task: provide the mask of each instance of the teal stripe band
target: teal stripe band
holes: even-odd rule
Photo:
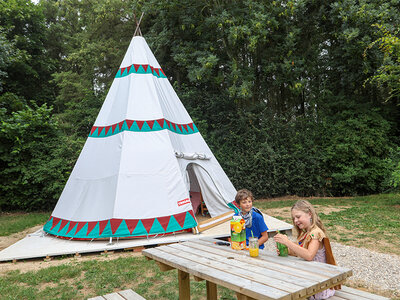
[[[183,124],[179,124],[171,122],[165,119],[159,119],[155,120],[149,120],[145,121],[139,120],[125,120],[115,124],[106,126],[93,126],[89,135],[89,137],[98,138],[102,138],[111,136],[120,133],[124,131],[141,132],[148,132],[164,130],[169,130],[176,133],[185,135],[197,133],[198,130],[194,123]]]
[[[164,72],[161,68],[155,68],[147,64],[132,64],[132,65],[125,67],[119,69],[116,74],[115,78],[121,78],[127,76],[131,74],[151,74],[156,77],[159,78],[167,78]]]

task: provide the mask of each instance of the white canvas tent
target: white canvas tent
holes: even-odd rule
[[[236,191],[194,124],[151,51],[143,37],[135,36],[132,40],[88,138],[56,206],[43,230],[58,237],[81,239],[146,236],[176,232],[196,227],[197,222],[190,197],[190,190],[201,193],[212,218],[233,209],[232,204]]]

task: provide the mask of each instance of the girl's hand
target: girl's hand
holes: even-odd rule
[[[278,242],[287,246],[288,246],[289,240],[287,236],[282,234],[277,234],[273,237],[275,242]]]

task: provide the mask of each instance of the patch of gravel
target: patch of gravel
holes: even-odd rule
[[[400,299],[400,256],[392,254],[387,254],[376,252],[363,248],[354,247],[340,244],[332,241],[331,245],[336,261],[338,265],[352,269],[353,275],[346,281],[346,285],[363,288],[370,292],[372,292],[397,299]],[[265,249],[271,251],[276,251],[275,243],[271,237],[265,244]]]

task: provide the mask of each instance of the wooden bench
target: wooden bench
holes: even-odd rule
[[[126,289],[128,290],[125,290],[117,292],[91,298],[87,299],[90,300],[105,300],[103,299],[110,300],[147,300],[132,290],[130,289]]]
[[[368,300],[391,300],[388,298],[384,297],[374,294],[344,286],[342,284],[341,290],[336,291],[334,296],[330,297],[329,300],[344,300],[342,299],[351,300],[359,300],[363,299]]]

